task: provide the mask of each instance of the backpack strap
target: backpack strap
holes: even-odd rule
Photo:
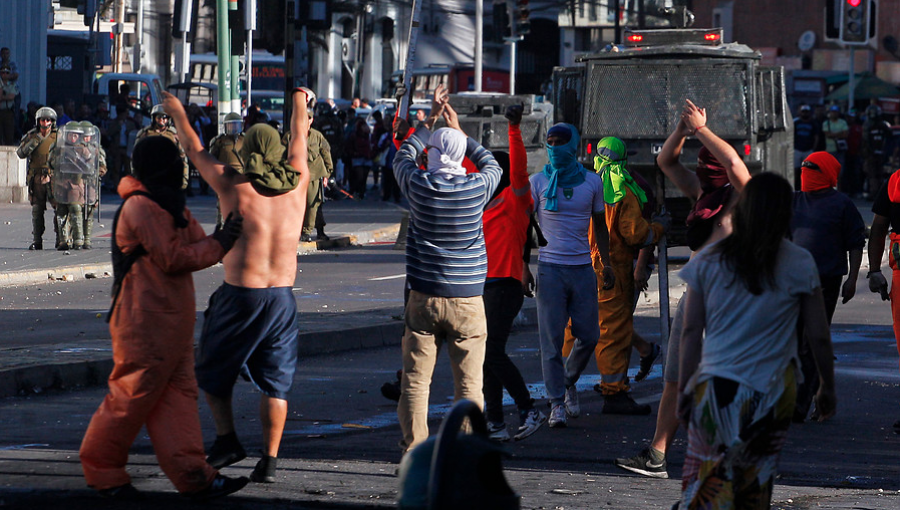
[[[111,305],[107,314],[106,323],[110,322],[112,312],[116,304],[125,277],[128,273],[135,262],[140,258],[148,253],[142,245],[138,245],[131,253],[124,254],[119,247],[116,240],[117,227],[120,214],[129,197],[140,195],[153,199],[151,195],[142,191],[136,191],[124,200],[115,213],[111,237],[112,257],[113,272],[112,299]]]

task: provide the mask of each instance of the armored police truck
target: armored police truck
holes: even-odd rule
[[[778,173],[793,183],[793,122],[786,102],[783,67],[760,66],[760,53],[738,43],[722,44],[722,29],[712,29],[669,29],[626,32],[624,46],[609,46],[606,51],[579,57],[580,66],[554,69],[553,81],[554,122],[568,122],[579,128],[582,138],[581,159],[590,169],[597,142],[605,136],[616,136],[625,142],[629,150],[629,169],[638,172],[665,192],[666,206],[673,216],[673,229],[669,236],[669,246],[684,244],[683,227],[690,205],[672,184],[663,179],[655,161],[666,139],[676,126],[686,98],[708,111],[708,126],[738,151],[752,174],[767,171]],[[685,144],[681,161],[689,168],[694,168],[701,143],[692,137]]]
[[[458,114],[461,129],[467,134],[489,150],[509,151],[508,134],[508,121],[504,115],[507,107],[511,105],[524,105],[523,117],[520,126],[528,160],[528,169],[530,174],[540,171],[548,161],[545,145],[547,133],[553,118],[553,107],[548,103],[535,102],[535,95],[514,95],[495,93],[462,93],[450,95],[450,102]],[[438,126],[444,125],[439,121]]]

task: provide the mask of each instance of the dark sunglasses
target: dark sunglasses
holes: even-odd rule
[[[821,171],[820,167],[816,164],[813,162],[807,160],[802,162],[801,165],[802,168],[806,168],[817,171]]]

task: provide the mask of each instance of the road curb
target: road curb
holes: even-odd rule
[[[72,281],[111,276],[113,271],[111,263],[66,266],[44,269],[0,272],[0,288],[44,283],[48,281]],[[307,255],[315,252],[366,244],[396,237],[402,224],[398,223],[387,227],[333,238],[326,241],[300,242],[298,246],[297,255]]]
[[[49,280],[53,280],[72,281],[80,279],[90,279],[112,274],[112,263],[106,264],[93,264],[57,267],[58,268],[32,270],[28,271],[10,271],[0,273],[0,287],[4,287],[39,283],[43,283]]]
[[[0,398],[38,394],[50,389],[60,390],[101,385],[105,383],[113,367],[108,340],[96,342],[70,356],[83,358],[0,369]],[[389,346],[400,345],[405,324],[399,319],[360,327],[304,332],[299,335],[299,353],[301,360],[305,357]],[[60,356],[60,351],[70,351],[63,345],[48,345],[26,349],[0,349],[0,358],[9,360],[22,352],[35,359],[49,359]],[[531,327],[537,324],[537,315],[535,306],[522,308],[514,323],[514,327]]]

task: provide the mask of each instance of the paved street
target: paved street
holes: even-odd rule
[[[227,508],[385,508],[394,506],[399,483],[394,474],[399,457],[395,404],[380,396],[380,384],[393,378],[400,361],[396,345],[302,358],[295,383],[286,437],[280,456],[278,484],[253,486],[215,505]],[[900,383],[887,306],[865,291],[861,280],[859,297],[839,308],[834,322],[840,414],[825,424],[810,423],[793,427],[783,457],[775,507],[787,509],[826,508],[893,509],[900,507],[900,438],[889,429],[898,416],[896,402]],[[508,445],[513,456],[504,463],[509,484],[522,496],[522,508],[636,508],[667,509],[678,497],[684,446],[683,431],[669,459],[670,480],[652,480],[627,474],[612,465],[614,457],[636,453],[653,433],[654,418],[599,415],[602,399],[591,388],[598,378],[592,366],[579,384],[584,415],[564,430],[544,429],[525,441]],[[12,508],[52,508],[64,496],[68,508],[112,508],[85,488],[76,453],[86,424],[105,392],[102,386],[72,391],[51,390],[38,395],[0,399],[0,504]],[[402,279],[371,280],[402,274],[402,257],[388,246],[371,246],[302,257],[297,292],[301,314],[316,323],[328,318],[323,305],[356,315],[360,324],[379,312],[386,317],[399,308]],[[43,297],[35,298],[38,310],[58,309],[65,319],[100,309],[108,279],[43,285]],[[148,501],[128,508],[190,507],[176,495],[156,465],[148,438],[142,433],[134,445],[130,470],[139,489],[154,493]],[[260,441],[256,410],[258,398],[247,383],[236,389],[238,430],[251,457],[224,472],[244,476],[253,468]],[[543,395],[535,327],[520,327],[509,345],[536,397]],[[449,405],[452,388],[445,356],[439,362],[432,395],[433,432]],[[646,382],[633,384],[635,399],[656,405],[661,389],[659,364]],[[656,340],[657,314],[654,303],[641,305],[636,328]],[[17,313],[36,313],[20,305],[34,291],[31,287],[0,290],[4,303],[16,303]],[[198,309],[221,275],[215,268],[197,276]],[[200,405],[204,436],[210,441],[214,433],[206,404]],[[4,327],[15,331],[19,320],[3,320]],[[63,295],[53,293],[54,288],[66,289]],[[510,406],[508,421],[515,423]]]

